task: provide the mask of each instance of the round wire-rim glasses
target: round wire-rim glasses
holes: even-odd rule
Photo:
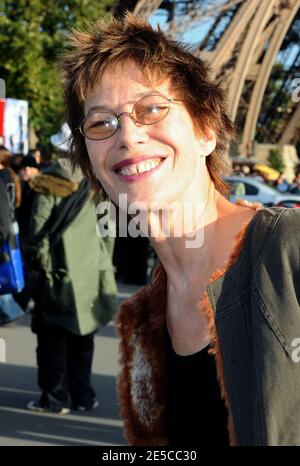
[[[110,111],[101,110],[97,110],[97,107],[89,114],[85,117],[78,129],[85,138],[91,140],[104,140],[113,136],[120,127],[120,119],[122,115],[127,115],[133,120],[135,124],[148,125],[152,125],[159,122],[167,116],[169,112],[171,103],[185,101],[181,99],[168,98],[159,94],[147,94],[137,101],[134,105],[131,112],[123,112],[117,115]]]

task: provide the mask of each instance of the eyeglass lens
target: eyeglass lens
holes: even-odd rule
[[[134,106],[131,114],[136,123],[147,125],[155,124],[161,120],[167,115],[170,106],[168,100],[162,96],[158,95],[147,95],[138,101]],[[83,134],[89,139],[98,140],[105,139],[113,135],[119,127],[118,117],[112,113],[103,111],[99,112],[95,112],[88,116],[84,122],[82,129]]]

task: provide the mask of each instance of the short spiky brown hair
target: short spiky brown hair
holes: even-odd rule
[[[165,79],[170,79],[174,91],[177,98],[183,98],[187,109],[193,119],[196,129],[205,134],[205,128],[211,128],[216,132],[217,144],[215,150],[206,158],[208,170],[217,190],[222,194],[228,195],[228,185],[222,180],[222,176],[228,172],[229,167],[224,157],[223,153],[228,143],[235,135],[234,127],[226,112],[223,94],[220,88],[209,76],[209,70],[202,60],[189,53],[186,47],[172,40],[167,39],[160,29],[154,30],[149,23],[131,13],[127,13],[122,19],[100,20],[94,24],[85,32],[73,30],[69,36],[68,47],[61,57],[60,66],[66,109],[66,118],[71,130],[72,136],[70,157],[74,166],[80,167],[98,191],[101,186],[92,170],[87,151],[84,138],[78,130],[81,123],[84,118],[84,102],[107,67],[120,65],[127,60],[133,60],[142,72],[149,83],[159,82]]]

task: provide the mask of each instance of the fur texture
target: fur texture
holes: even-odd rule
[[[62,197],[67,197],[74,193],[78,188],[79,184],[59,177],[43,174],[37,176],[28,182],[30,186],[35,192],[46,194]]]

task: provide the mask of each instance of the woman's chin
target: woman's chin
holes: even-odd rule
[[[152,190],[142,191],[141,189],[137,190],[128,189],[111,193],[110,197],[115,203],[119,205],[125,202],[129,205],[135,203],[139,203],[144,204],[147,206],[151,204],[151,202],[155,201],[157,197],[157,191]]]

